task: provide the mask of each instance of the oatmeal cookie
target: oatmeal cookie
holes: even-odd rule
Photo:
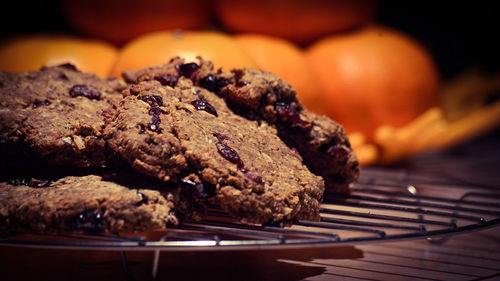
[[[190,79],[181,75],[172,85],[158,79],[148,80],[131,85],[117,109],[116,114],[105,129],[105,138],[112,149],[118,152],[131,163],[133,167],[145,174],[167,181],[175,182],[193,190],[194,196],[205,199],[228,211],[241,220],[251,223],[265,223],[271,221],[290,222],[296,219],[319,220],[319,201],[323,195],[324,184],[321,178],[313,174],[303,165],[301,156],[288,146],[278,137],[275,129],[267,124],[249,120],[233,113],[222,98],[203,88],[195,86]]]
[[[0,72],[0,144],[0,151],[11,154],[16,152],[9,148],[16,147],[22,147],[32,149],[36,155],[56,164],[69,164],[81,167],[98,166],[106,166],[108,159],[113,156],[101,134],[105,124],[105,119],[114,113],[114,106],[122,99],[121,92],[127,86],[123,81],[116,78],[102,79],[92,74],[78,72],[70,63],[58,66],[43,68],[39,71],[34,71],[22,73],[14,73]]]
[[[41,180],[15,180],[0,183],[0,233],[6,234],[21,233],[94,233],[106,232],[110,233],[127,232],[137,232],[164,229],[171,224],[176,225],[178,221],[173,212],[174,202],[174,197],[171,193],[163,194],[156,190],[144,189],[131,189],[112,182],[104,181],[100,176],[90,175],[81,177],[65,177],[54,182]]]
[[[297,149],[312,172],[323,177],[325,181],[327,190],[334,192],[347,192],[351,183],[355,181],[359,174],[359,165],[342,126],[324,116],[320,116],[307,110],[297,98],[296,93],[290,84],[269,72],[252,69],[235,69],[227,72],[221,69],[215,70],[211,62],[199,58],[199,63],[186,63],[180,58],[174,58],[167,64],[160,66],[154,66],[137,71],[129,71],[124,73],[124,77],[128,83],[137,83],[142,81],[155,80],[165,85],[175,86],[179,77],[188,78],[197,86],[203,88],[223,97],[234,112],[249,119],[267,123],[276,129],[281,139],[291,147]]]

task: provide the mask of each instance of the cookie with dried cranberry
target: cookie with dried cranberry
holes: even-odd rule
[[[326,117],[317,115],[307,110],[297,98],[296,93],[290,84],[271,73],[252,69],[238,69],[227,71],[221,69],[215,70],[211,62],[199,58],[199,63],[185,63],[181,58],[174,58],[168,64],[148,68],[134,72],[130,71],[123,74],[127,82],[134,83],[147,80],[168,81],[177,81],[170,86],[177,82],[178,77],[185,77],[191,79],[195,85],[202,87],[223,97],[234,112],[251,120],[263,120],[277,129],[280,138],[290,146],[298,150],[308,167],[316,174],[323,176],[328,190],[334,192],[346,192],[352,182],[356,180],[359,174],[359,165],[342,126]]]
[[[121,92],[127,85],[121,80],[112,78],[102,79],[92,74],[78,72],[72,65],[66,64],[60,66],[44,68],[39,71],[34,71],[22,73],[14,73],[0,72],[0,119],[0,146],[7,147],[14,143],[21,143],[34,150],[38,155],[52,163],[61,164],[70,164],[82,167],[95,166],[106,166],[109,157],[113,157],[111,151],[107,149],[105,141],[102,137],[102,131],[107,117],[113,114],[115,105],[122,98]]]
[[[297,98],[295,90],[288,83],[272,73],[251,69],[239,69],[228,72],[214,71],[208,74],[202,72],[210,67],[202,66],[196,83],[203,84],[205,80],[226,81],[232,81],[223,86],[216,86],[218,92],[231,106],[236,113],[254,120],[263,120],[276,128],[281,139],[290,146],[296,148],[302,156],[306,164],[312,171],[324,178],[327,190],[334,192],[348,192],[349,185],[356,180],[359,174],[359,167],[357,159],[352,150],[344,130],[341,125],[324,116],[320,116],[307,110]]]
[[[235,114],[228,108],[224,100],[212,92],[193,85],[190,79],[180,75],[174,88],[169,85],[163,86],[161,81],[155,79],[131,85],[118,107],[115,115],[105,129],[105,136],[111,148],[118,152],[131,163],[133,167],[145,174],[167,181],[177,182],[192,193],[194,197],[216,204],[242,220],[251,223],[265,223],[271,221],[283,221],[287,223],[297,219],[306,219],[317,220],[319,216],[319,201],[323,194],[324,184],[321,178],[311,173],[302,163],[302,158],[278,137],[275,129],[264,123],[260,124]]]
[[[150,189],[138,189],[130,188],[104,180],[100,177],[91,175],[80,177],[65,177],[54,182],[35,180],[19,180],[0,183],[0,233],[72,233],[76,232],[91,233],[106,232],[110,233],[147,231],[166,228],[179,223],[173,212],[174,204],[174,198],[172,194]]]

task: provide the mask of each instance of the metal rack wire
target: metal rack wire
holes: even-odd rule
[[[244,225],[233,220],[225,212],[215,209],[211,210],[206,220],[200,222],[188,221],[166,232],[155,233],[154,238],[142,236],[133,237],[112,235],[100,236],[49,236],[33,239],[20,238],[16,236],[0,238],[0,246],[10,246],[61,249],[120,251],[125,272],[128,273],[126,251],[153,251],[153,262],[152,277],[157,273],[160,251],[201,251],[258,249],[259,250],[322,247],[336,245],[356,244],[408,239],[425,238],[432,243],[442,243],[451,235],[500,225],[500,189],[489,186],[474,186],[438,177],[424,177],[412,185],[408,182],[415,180],[404,170],[390,172],[372,169],[365,170],[360,179],[355,185],[350,195],[332,194],[325,194],[324,201],[321,206],[321,221],[316,222],[302,220],[289,227]]]

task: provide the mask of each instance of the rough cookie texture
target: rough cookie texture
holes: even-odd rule
[[[33,180],[29,181],[13,181],[9,183],[4,182],[0,183],[0,233],[6,234],[15,233],[72,233],[76,232],[91,233],[97,233],[106,231],[111,233],[126,232],[135,232],[164,229],[171,224],[177,224],[178,220],[172,212],[174,206],[172,194],[162,195],[159,191],[144,189],[131,189],[115,183],[104,181],[98,176],[91,175],[82,177],[66,177],[54,182]]]
[[[70,164],[82,167],[95,166],[105,166],[112,153],[108,150],[102,134],[106,118],[113,115],[115,105],[122,99],[121,92],[126,86],[122,80],[112,78],[101,79],[92,74],[78,72],[72,65],[66,64],[60,66],[43,68],[39,71],[20,73],[14,73],[0,72],[0,144],[0,151],[7,153],[13,153],[9,148],[16,147],[23,147],[30,148],[43,158],[53,163],[60,164]]]
[[[175,85],[179,76],[191,79],[195,85],[216,93],[224,98],[234,112],[251,120],[265,121],[277,129],[280,138],[290,146],[298,150],[310,170],[324,178],[328,190],[334,192],[346,192],[352,182],[356,180],[359,174],[359,166],[343,128],[338,124],[326,117],[317,115],[305,109],[296,96],[295,90],[289,84],[272,73],[251,69],[237,69],[229,71],[215,70],[211,63],[200,58],[198,63],[185,63],[181,58],[174,58],[167,64],[160,66],[155,66],[134,72],[125,72],[124,77],[128,82],[133,83],[150,80],[156,80],[165,85]]]
[[[164,181],[174,181],[192,191],[193,196],[203,198],[222,207],[243,221],[254,223],[264,223],[272,221],[290,222],[296,219],[319,219],[319,200],[322,196],[325,184],[321,178],[312,174],[302,163],[302,158],[279,139],[276,130],[265,123],[260,124],[235,114],[228,108],[224,100],[212,92],[200,87],[193,86],[189,73],[190,65],[173,66],[177,74],[174,83],[164,81],[172,78],[147,80],[130,86],[119,106],[116,113],[105,130],[105,136],[111,148],[118,152],[131,163],[133,167],[145,174],[156,177]]]

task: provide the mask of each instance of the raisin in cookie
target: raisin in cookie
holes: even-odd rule
[[[195,194],[225,209],[243,221],[254,223],[265,223],[271,221],[291,222],[295,219],[319,220],[319,204],[324,188],[323,180],[311,173],[302,163],[302,158],[279,139],[275,129],[264,123],[260,124],[237,115],[230,110],[223,99],[206,89],[194,86],[191,80],[183,76],[177,78],[173,85],[155,79],[131,85],[117,109],[116,114],[105,129],[105,136],[111,148],[119,153],[131,163],[133,167],[145,174],[156,177],[164,181],[172,181],[195,190]]]
[[[297,149],[312,172],[322,176],[325,180],[327,190],[334,192],[346,192],[350,184],[356,180],[359,174],[359,164],[342,127],[327,117],[317,115],[305,109],[297,98],[295,91],[289,84],[272,73],[251,69],[237,69],[230,71],[214,70],[212,63],[199,58],[199,63],[185,63],[183,59],[174,58],[168,64],[152,67],[137,71],[129,71],[124,73],[124,77],[128,83],[134,83],[150,80],[155,80],[165,85],[175,85],[180,76],[191,79],[195,85],[216,93],[224,98],[234,112],[251,120],[265,121],[272,126],[276,128],[281,139],[291,147]]]
[[[72,65],[66,64],[60,66],[43,68],[39,71],[20,73],[14,73],[0,72],[0,138],[0,142],[3,152],[13,153],[8,147],[12,147],[12,143],[31,148],[38,155],[52,163],[63,164],[70,164],[82,167],[95,166],[106,166],[110,153],[102,136],[102,131],[105,124],[105,118],[113,114],[114,106],[122,98],[121,92],[126,86],[124,82],[118,79],[101,79],[92,74],[78,72]]]
[[[173,211],[173,194],[163,194],[156,190],[142,189],[131,189],[115,183],[102,180],[99,176],[90,175],[81,177],[66,177],[54,182],[37,180],[4,182],[0,184],[0,233],[6,234],[17,233],[71,233],[75,232],[92,233],[97,233],[106,231],[111,233],[126,232],[139,232],[160,229],[164,229],[169,225],[179,223]]]

